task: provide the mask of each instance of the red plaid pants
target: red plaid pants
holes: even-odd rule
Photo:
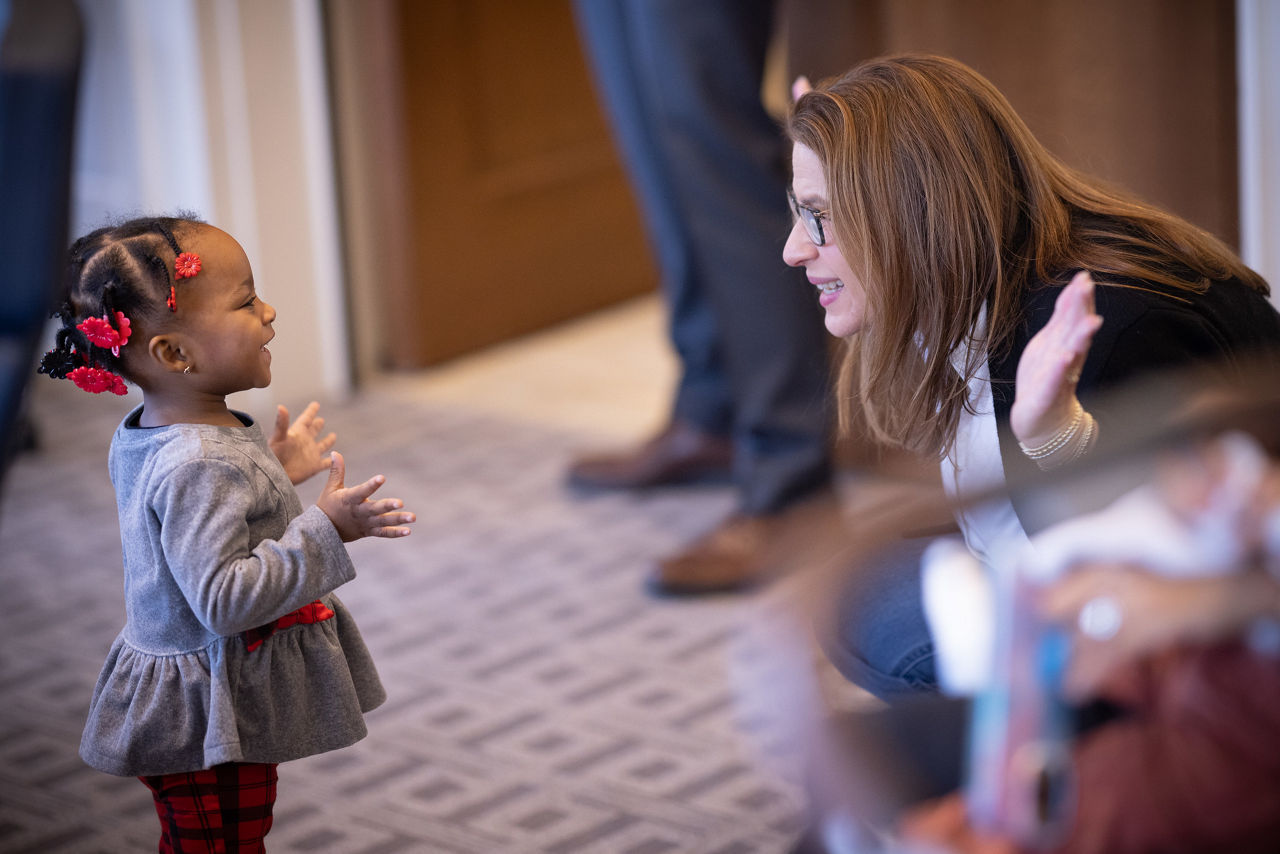
[[[254,854],[265,851],[264,840],[272,825],[272,810],[276,798],[277,768],[276,764],[228,763],[201,771],[143,777],[139,778],[152,792],[162,829],[158,854]]]

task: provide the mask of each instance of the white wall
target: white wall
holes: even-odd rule
[[[1280,307],[1280,3],[1275,0],[1237,0],[1237,37],[1239,93],[1241,209],[1241,253],[1246,263],[1264,276],[1272,284],[1272,301]]]
[[[279,400],[296,410],[313,397],[341,397],[350,391],[349,354],[325,72],[324,44],[318,0],[80,0],[86,23],[86,65],[80,106],[72,223],[77,235],[113,217],[189,210],[234,235],[247,250],[260,294],[278,309],[271,390],[239,394],[233,404],[263,418]]]

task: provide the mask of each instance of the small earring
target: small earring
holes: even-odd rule
[[[187,365],[184,369],[183,374],[184,372],[184,375],[190,374],[192,370],[192,366],[191,365]]]

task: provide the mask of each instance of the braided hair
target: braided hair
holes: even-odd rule
[[[176,237],[203,223],[192,216],[135,219],[97,229],[72,244],[64,277],[64,303],[52,316],[61,320],[53,349],[43,356],[37,371],[56,379],[69,378],[85,391],[126,394],[123,378],[132,379],[120,350],[138,326],[152,328],[174,308],[174,261],[182,252]]]

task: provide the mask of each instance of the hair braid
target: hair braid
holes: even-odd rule
[[[53,316],[61,320],[53,348],[42,358],[38,371],[57,379],[70,378],[84,390],[125,393],[122,378],[129,375],[128,363],[120,351],[131,334],[161,325],[168,312],[164,304],[173,282],[169,261],[161,255],[171,249],[175,257],[182,252],[176,236],[201,223],[197,218],[140,218],[97,229],[74,242],[68,251],[68,263],[64,277],[64,302]],[[98,333],[92,337],[87,328]]]
[[[163,220],[156,219],[151,221],[152,228],[156,231],[161,234],[175,255],[181,254],[181,249],[173,233],[172,229],[167,226]]]

